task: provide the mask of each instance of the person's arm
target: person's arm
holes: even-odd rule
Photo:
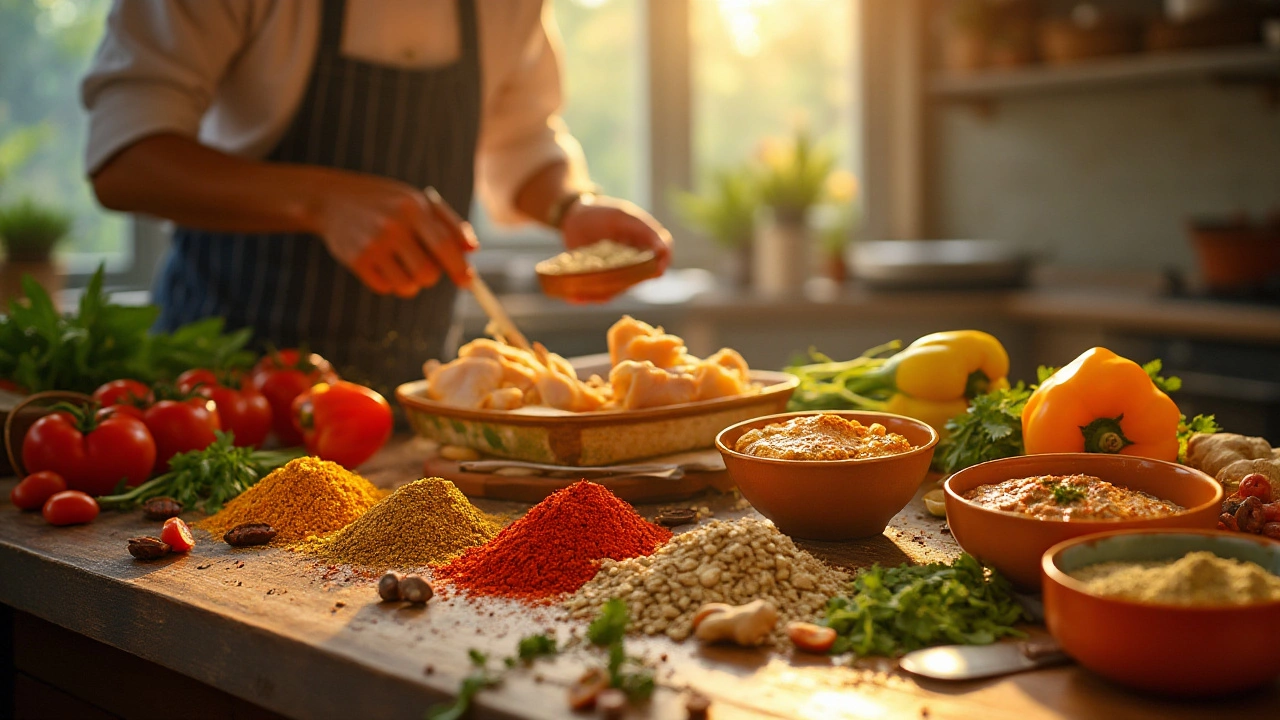
[[[470,280],[464,252],[474,249],[476,243],[467,226],[433,211],[422,190],[380,177],[311,166],[263,162],[225,154],[178,134],[160,134],[140,139],[109,160],[92,178],[95,194],[104,206],[114,210],[149,214],[205,229],[234,232],[307,232],[320,236],[334,257],[357,273],[374,291],[410,295],[438,281],[442,270],[462,286]]]
[[[558,36],[549,4],[541,5],[542,13],[526,19],[528,37],[522,44],[519,58],[503,82],[495,99],[486,108],[485,122],[480,144],[478,168],[481,194],[493,218],[502,224],[533,220],[547,225],[555,213],[567,247],[579,247],[603,239],[611,239],[655,251],[664,270],[670,259],[670,235],[653,217],[633,204],[622,200],[587,194],[591,189],[580,147],[568,132],[558,114],[562,101],[561,76],[558,58]]]
[[[201,122],[229,66],[248,41],[281,40],[259,36],[264,32],[294,32],[292,23],[265,20],[280,8],[261,2],[222,3],[203,0],[138,0],[113,6],[107,22],[107,31],[81,90],[89,114],[88,173],[101,204],[115,210],[145,213],[208,229],[240,232],[283,231],[313,232],[321,236],[332,254],[375,290],[409,295],[438,280],[442,268],[463,285],[469,276],[463,252],[475,245],[469,228],[432,211],[420,189],[369,176],[305,166],[272,164],[232,155],[202,145],[196,140]]]

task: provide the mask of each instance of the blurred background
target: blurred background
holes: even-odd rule
[[[496,228],[477,206],[471,212],[484,248],[475,260],[527,333],[567,356],[603,350],[605,327],[627,312],[685,336],[696,354],[733,345],[754,365],[776,368],[811,347],[842,357],[887,340],[964,326],[996,332],[1015,357],[1015,376],[1033,377],[1036,364],[1060,364],[1098,343],[1138,359],[1159,357],[1186,382],[1181,402],[1208,406],[1232,430],[1274,436],[1280,432],[1280,2],[1265,0],[550,0],[562,36],[568,125],[585,149],[594,179],[607,193],[635,200],[668,225],[676,239],[676,270],[604,306],[567,306],[538,294],[532,264],[557,252],[556,238],[533,227]],[[120,296],[142,300],[167,242],[163,226],[102,211],[94,203],[80,168],[85,129],[76,87],[102,29],[107,0],[0,0],[0,219],[32,247],[10,240],[3,274],[52,246],[51,278],[73,291],[103,261]],[[458,314],[467,336],[480,335],[485,320],[465,301]]]

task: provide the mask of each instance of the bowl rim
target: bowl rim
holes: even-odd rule
[[[1119,522],[1139,522],[1158,519],[1179,517],[1202,511],[1207,508],[1221,505],[1224,495],[1224,491],[1220,483],[1206,473],[1193,467],[1163,460],[1138,456],[1098,453],[1039,453],[1000,458],[977,464],[953,473],[944,480],[943,485],[945,496],[981,512],[1033,522],[1061,523],[1086,527],[1095,526],[1104,527]],[[1167,515],[1129,520],[1099,519],[1061,520],[1044,520],[1028,516],[1024,514],[987,507],[965,498],[952,488],[952,480],[958,475],[973,468],[1004,463],[1015,459],[1034,458],[1061,458],[1082,456],[1097,458],[1105,457],[1120,458],[1127,458],[1166,465],[1191,471],[1193,477],[1198,475],[1200,480],[1210,482],[1216,490],[1214,499]]]
[[[771,414],[741,421],[721,430],[715,437],[715,447],[723,453],[744,460],[789,467],[835,467],[857,465],[864,465],[895,461],[932,451],[940,440],[939,434],[933,427],[922,421],[908,416],[879,411],[847,410],[805,410]],[[824,414],[873,416],[894,418],[907,421],[925,429],[931,434],[929,442],[902,453],[869,458],[857,458],[833,460],[796,460],[761,457],[739,452],[727,446],[724,441],[725,435],[745,425],[766,421],[770,423],[789,418]]]
[[[540,269],[556,257],[544,259],[535,264],[535,275],[553,278],[571,278],[578,279],[597,276],[607,276],[611,274],[631,273],[642,267],[652,266],[651,270],[657,270],[658,260],[656,251],[646,250],[647,257],[639,261],[620,266],[602,269],[573,272],[546,272]]]
[[[1042,575],[1046,580],[1095,599],[1137,608],[1171,610],[1182,612],[1202,613],[1238,610],[1275,609],[1280,610],[1280,600],[1240,604],[1221,604],[1187,605],[1141,601],[1122,597],[1102,595],[1088,591],[1084,585],[1057,566],[1058,555],[1076,545],[1105,540],[1112,537],[1134,535],[1219,537],[1242,542],[1249,542],[1280,551],[1280,542],[1266,537],[1243,533],[1218,530],[1204,530],[1169,528],[1152,528],[1148,529],[1122,529],[1079,536],[1058,542],[1045,551],[1041,558]]]

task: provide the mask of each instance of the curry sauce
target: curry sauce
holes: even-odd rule
[[[1076,474],[1064,476],[1051,475],[1013,479],[994,484],[981,485],[965,493],[964,498],[986,508],[1026,515],[1037,519],[1065,521],[1078,520],[1127,520],[1160,517],[1175,514],[1186,508],[1143,492],[1117,486],[1093,476]]]
[[[759,457],[792,460],[841,460],[874,458],[904,453],[914,448],[903,435],[890,432],[880,423],[872,423],[869,427],[832,413],[796,417],[786,422],[769,424],[764,427],[750,430],[738,439],[733,448],[738,452]]]

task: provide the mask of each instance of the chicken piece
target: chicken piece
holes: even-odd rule
[[[736,371],[719,364],[710,362],[705,362],[698,366],[693,374],[696,385],[696,400],[703,400],[740,395],[746,393],[749,387],[742,375]]]
[[[613,368],[610,374],[610,382],[613,388],[612,406],[622,409],[637,409],[670,405],[694,401],[697,393],[697,384],[693,375],[685,373],[672,373],[656,366],[651,362],[640,362],[625,360]]]
[[[482,337],[459,348],[459,357],[481,357],[494,359],[503,365],[504,373],[503,384],[525,390],[531,387],[539,375],[544,369],[534,356],[526,350],[510,347]]]
[[[607,332],[607,343],[610,356],[611,366],[616,366],[625,359],[621,354],[635,338],[652,335],[658,332],[653,326],[635,319],[628,315],[623,315]]]
[[[428,397],[446,404],[472,408],[479,407],[486,396],[501,387],[503,376],[503,366],[497,361],[489,358],[468,357],[457,359],[441,366],[434,371],[428,379]]]
[[[483,409],[503,410],[516,410],[524,405],[524,391],[517,387],[504,387],[487,393],[480,404]]]
[[[432,358],[424,362],[423,367],[423,377],[429,379],[443,364],[437,359]]]
[[[540,377],[531,391],[525,397],[527,402],[532,395],[538,404],[572,412],[585,412],[598,409],[604,404],[605,399],[601,393],[576,380],[554,373],[548,373]]]
[[[704,363],[714,364],[735,371],[740,374],[744,383],[749,379],[749,368],[744,358],[736,351],[729,348],[723,348],[702,361]]]

